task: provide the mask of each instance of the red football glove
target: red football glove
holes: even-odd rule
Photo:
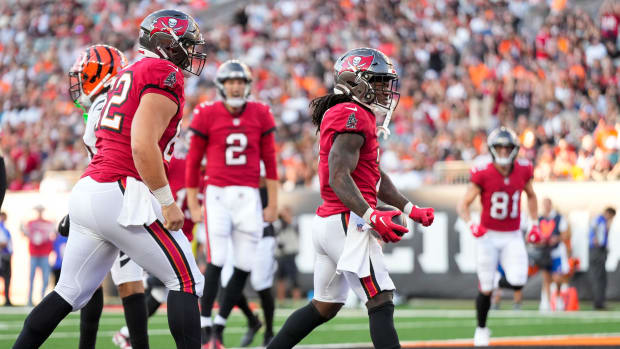
[[[526,238],[529,243],[536,244],[540,242],[541,240],[541,236],[540,232],[539,227],[538,225],[533,225],[531,228],[530,232],[528,233]]]
[[[421,208],[414,205],[408,202],[404,208],[404,211],[412,220],[425,226],[429,226],[433,223],[434,217],[434,208]]]
[[[487,230],[485,227],[480,224],[474,223],[473,222],[469,224],[470,229],[474,237],[478,238],[481,237],[486,234]]]
[[[392,222],[392,217],[393,217],[402,213],[399,211],[380,211],[369,208],[364,215],[364,220],[380,235],[384,242],[396,242],[400,241],[403,235],[408,232],[407,228]],[[396,233],[401,233],[400,236]]]

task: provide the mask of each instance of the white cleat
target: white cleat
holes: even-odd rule
[[[491,332],[489,328],[488,327],[480,328],[482,327],[477,327],[475,331],[474,340],[474,346],[488,346],[490,341],[490,336]]]
[[[118,331],[113,337],[112,342],[118,347],[122,349],[132,349],[129,336],[127,336],[122,332],[124,331]]]

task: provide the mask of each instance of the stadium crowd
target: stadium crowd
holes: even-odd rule
[[[179,5],[195,15],[209,45],[207,66],[201,77],[187,79],[187,116],[198,102],[216,98],[212,80],[219,61],[237,57],[253,67],[253,97],[270,104],[278,124],[277,138],[280,176],[286,189],[316,184],[316,141],[308,114],[308,101],[331,90],[333,60],[352,46],[373,46],[393,58],[399,72],[401,100],[391,123],[392,136],[383,144],[382,167],[410,186],[434,182],[433,166],[437,161],[472,160],[485,153],[485,134],[500,124],[515,128],[522,142],[521,155],[535,162],[535,180],[608,180],[620,178],[619,101],[620,53],[618,43],[620,1],[605,1],[593,19],[569,0],[443,0],[397,1],[327,0],[288,1],[274,2],[255,1],[238,10],[230,21],[201,21],[208,1],[178,1]],[[3,1],[0,5],[0,151],[6,158],[11,190],[36,189],[44,171],[83,169],[89,160],[80,140],[83,130],[82,116],[69,100],[67,73],[78,52],[91,43],[107,43],[129,54],[136,40],[135,28],[146,14],[165,5],[160,1],[55,1],[34,0],[28,1]]]

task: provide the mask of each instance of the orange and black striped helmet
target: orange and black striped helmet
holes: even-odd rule
[[[127,65],[127,60],[121,51],[111,46],[99,44],[88,47],[78,58],[72,67],[69,72],[69,92],[71,99],[75,102],[79,101],[82,106],[87,107],[91,104],[93,98],[110,84],[111,78],[115,76],[117,72]]]

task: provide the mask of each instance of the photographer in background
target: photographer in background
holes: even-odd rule
[[[276,257],[278,265],[278,269],[276,274],[277,282],[277,298],[280,303],[286,298],[289,288],[292,288],[292,296],[293,300],[299,300],[301,294],[298,282],[298,271],[295,259],[299,251],[299,232],[297,222],[290,206],[286,206],[280,211],[279,220],[273,223],[277,232],[277,246]]]

